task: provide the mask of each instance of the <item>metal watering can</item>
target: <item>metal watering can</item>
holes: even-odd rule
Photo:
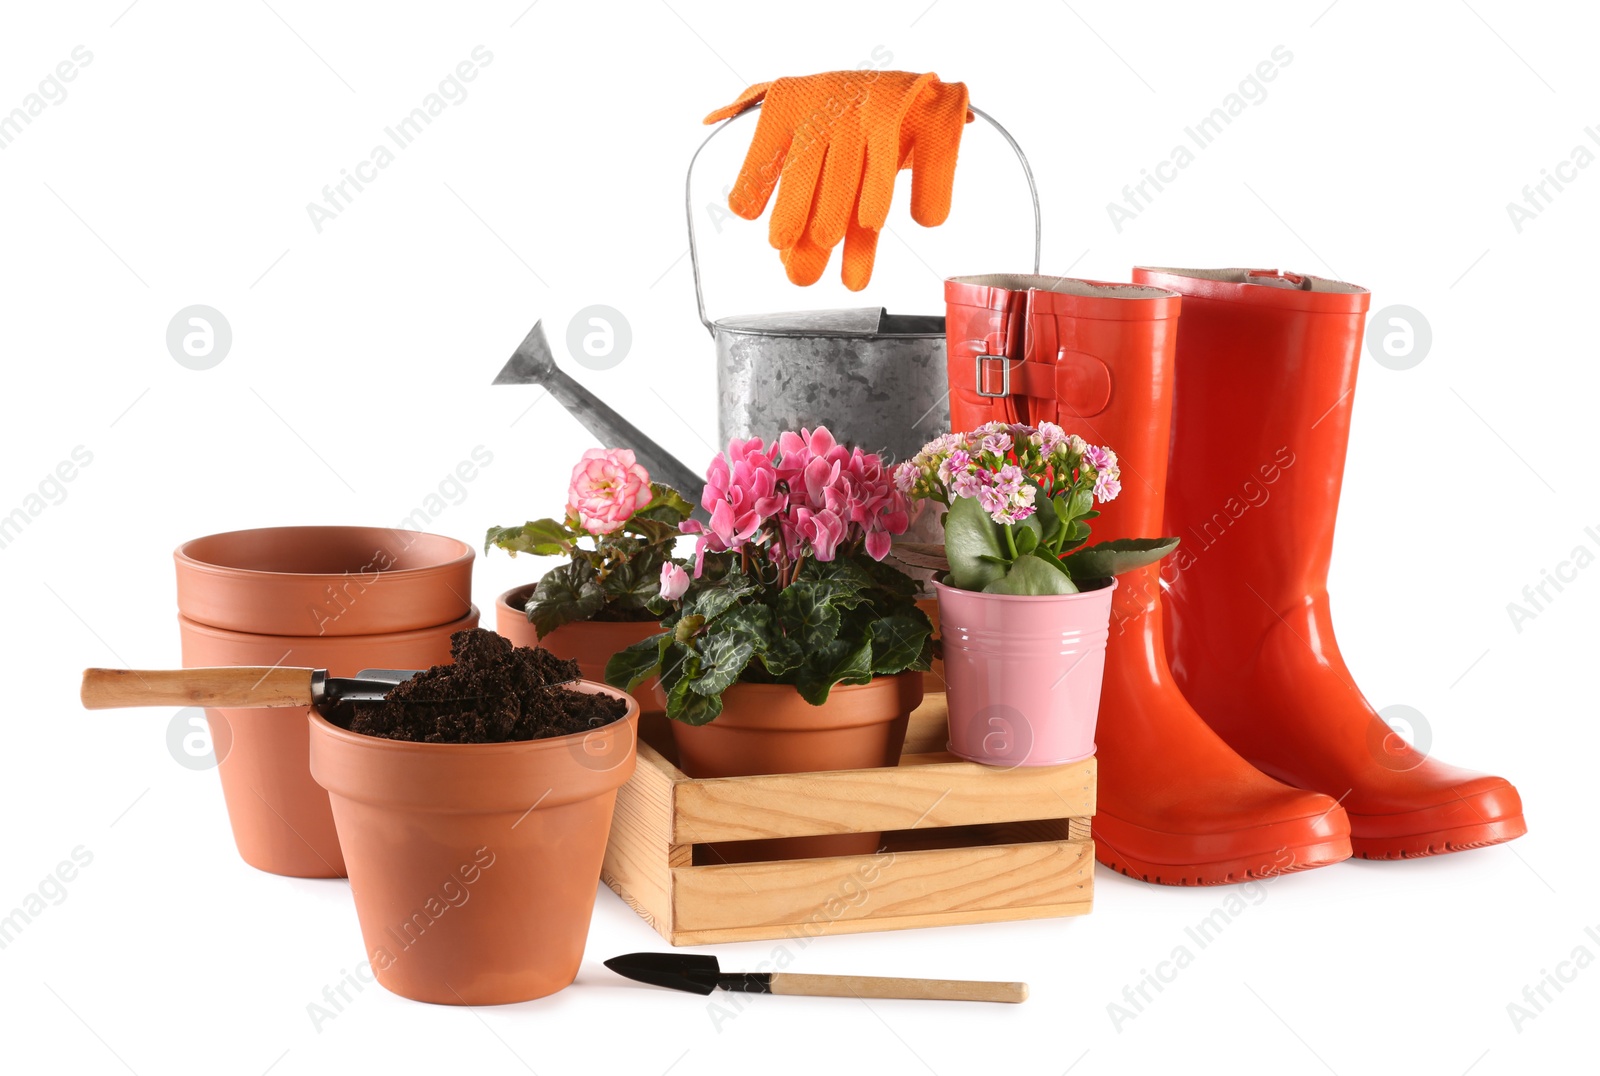
[[[692,187],[694,166],[704,148],[731,123],[758,110],[758,105],[714,128],[691,158],[685,182],[685,204],[689,246],[699,318],[716,343],[720,441],[757,436],[770,440],[782,431],[825,424],[836,437],[898,461],[912,456],[931,438],[950,429],[945,324],[943,315],[896,315],[879,306],[736,316],[711,321],[707,315],[695,232]],[[994,128],[1016,153],[1028,183],[1034,218],[1034,273],[1040,263],[1041,223],[1037,191],[1029,163],[1013,136],[987,113],[968,107]]]

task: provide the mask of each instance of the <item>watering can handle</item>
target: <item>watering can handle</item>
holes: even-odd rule
[[[712,130],[696,150],[690,161],[685,182],[685,204],[689,243],[689,253],[694,281],[699,319],[711,335],[715,338],[715,326],[706,313],[694,221],[694,205],[692,191],[692,178],[695,164],[700,154],[716,135],[743,116],[755,113],[762,106],[758,103],[743,112],[730,118]],[[1009,132],[987,113],[969,104],[969,111],[992,126],[1015,152],[1028,184],[1033,211],[1034,225],[1034,253],[1033,274],[1039,274],[1042,237],[1041,213],[1036,184],[1028,161],[1020,146]]]

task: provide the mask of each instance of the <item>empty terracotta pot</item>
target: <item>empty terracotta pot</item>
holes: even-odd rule
[[[496,602],[496,631],[519,647],[541,645],[558,657],[578,661],[583,677],[598,682],[605,682],[605,665],[614,654],[638,641],[659,634],[661,630],[658,622],[609,622],[593,621],[568,623],[541,638],[526,617],[526,603],[536,584],[528,584],[503,593]],[[640,684],[634,695],[644,714],[660,713],[656,701],[656,679],[652,678]]]
[[[230,822],[240,856],[251,866],[275,874],[299,877],[343,877],[346,872],[326,792],[310,777],[304,710],[268,709],[206,709]],[[468,614],[451,623],[419,630],[372,636],[295,637],[226,631],[179,617],[184,667],[271,665],[328,669],[333,676],[351,676],[364,668],[425,668],[450,661],[450,635],[478,625],[478,611],[470,605]]]
[[[496,632],[519,647],[533,647],[539,644],[538,634],[526,615],[526,604],[537,584],[529,583],[501,593],[496,602]],[[603,683],[603,676],[590,677]]]
[[[581,962],[618,788],[634,771],[638,709],[631,697],[601,684],[581,682],[576,689],[628,699],[626,717],[592,732],[548,739],[494,744],[431,744],[394,741],[351,733],[311,714],[311,773],[328,792],[347,864],[363,938],[377,981],[400,996],[433,1003],[479,1005],[524,1001],[548,995],[573,982]]]
[[[401,529],[337,526],[272,527],[222,533],[188,541],[175,551],[180,612],[193,621],[228,630],[286,636],[375,635],[429,628],[461,619],[469,609],[474,548],[455,539]]]
[[[871,768],[898,765],[910,714],[923,698],[922,674],[912,672],[876,678],[867,685],[834,686],[826,705],[813,707],[790,685],[736,683],[723,692],[723,713],[706,725],[692,726],[676,720],[670,723],[679,756],[678,767],[691,777],[704,778]],[[882,833],[870,832],[725,842],[706,845],[705,863],[740,862],[871,854],[879,849]]]

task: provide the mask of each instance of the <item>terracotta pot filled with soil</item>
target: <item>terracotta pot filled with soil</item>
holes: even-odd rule
[[[490,631],[459,632],[452,641],[454,664],[431,669],[396,688],[384,702],[354,705],[348,728],[311,714],[310,771],[330,797],[364,940],[377,979],[386,988],[407,998],[443,1004],[501,1004],[542,997],[572,983],[581,961],[617,793],[634,769],[638,707],[630,695],[580,679],[578,664],[541,650],[518,648]]]
[[[585,679],[604,683],[606,663],[617,653],[635,643],[658,634],[662,630],[656,620],[597,620],[570,622],[541,638],[526,616],[526,605],[537,584],[528,584],[503,593],[496,602],[496,623],[498,632],[518,646],[543,646],[556,656],[577,661]],[[633,693],[644,714],[657,714],[661,712],[656,702],[655,681],[653,677],[639,686]]]
[[[923,692],[921,672],[877,677],[867,684],[834,686],[824,706],[811,705],[791,685],[736,683],[723,691],[723,709],[713,722],[699,726],[670,721],[681,769],[691,777],[703,778],[875,768],[898,764],[910,713],[921,703]],[[740,862],[870,854],[878,850],[883,834],[871,832],[715,843],[697,851],[697,863]]]
[[[310,776],[303,710],[208,708],[206,712],[231,827],[240,856],[252,867],[275,874],[298,877],[344,877],[345,868],[326,792]],[[327,669],[332,676],[351,676],[366,668],[424,669],[449,660],[451,635],[478,624],[478,610],[469,606],[468,614],[451,623],[426,629],[373,636],[297,637],[226,631],[179,617],[183,665],[189,668],[236,665],[252,665]]]

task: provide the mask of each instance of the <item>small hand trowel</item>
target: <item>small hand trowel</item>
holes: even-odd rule
[[[809,974],[783,972],[723,973],[715,955],[664,953],[635,953],[607,959],[604,964],[615,973],[636,981],[709,996],[717,988],[733,991],[793,995],[887,999],[977,1001],[1019,1003],[1027,999],[1027,983]]]
[[[94,668],[84,670],[80,700],[86,709],[169,706],[191,706],[237,708],[313,708],[334,723],[348,725],[340,708],[346,703],[383,700],[389,691],[417,674],[418,670],[366,669],[353,678],[330,677],[325,670],[282,667],[237,666],[160,671]]]

